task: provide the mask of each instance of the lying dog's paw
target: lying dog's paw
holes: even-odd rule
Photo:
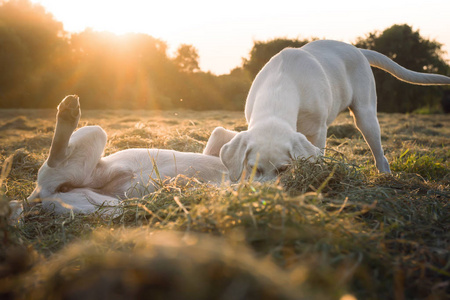
[[[8,224],[12,226],[15,226],[19,224],[22,220],[23,206],[23,201],[13,200],[9,202],[9,206],[10,212],[8,219]]]
[[[78,96],[74,95],[69,95],[64,98],[58,106],[58,119],[60,120],[71,121],[78,121],[79,118],[81,114],[79,100]]]

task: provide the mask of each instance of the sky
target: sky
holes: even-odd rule
[[[443,50],[450,52],[450,0],[380,0],[376,1],[318,0],[313,1],[287,0],[268,1],[238,0],[216,1],[204,0],[30,0],[44,6],[48,12],[52,13],[55,19],[62,22],[66,31],[79,32],[88,27],[98,31],[109,31],[119,34],[131,32],[145,33],[166,42],[169,47],[169,54],[174,53],[180,44],[189,44],[197,48],[200,58],[200,68],[204,71],[209,71],[217,75],[225,74],[242,64],[242,58],[247,58],[254,41],[264,41],[279,37],[304,39],[314,37],[325,39],[333,39],[351,43],[358,37],[363,37],[370,32],[381,31],[395,24],[408,24],[425,38],[437,41],[443,45]],[[450,59],[448,52],[444,58]]]

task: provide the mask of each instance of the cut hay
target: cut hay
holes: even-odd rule
[[[277,182],[265,184],[242,182],[232,186],[214,187],[184,178],[159,182],[159,189],[150,195],[124,200],[117,215],[108,216],[101,210],[89,216],[74,215],[58,216],[43,211],[39,205],[27,208],[20,222],[14,227],[7,225],[8,201],[23,199],[33,190],[37,169],[47,155],[49,145],[28,142],[47,138],[49,132],[25,131],[27,140],[7,136],[0,157],[2,162],[10,158],[13,163],[10,174],[1,178],[0,235],[4,243],[0,245],[0,298],[44,298],[95,295],[117,291],[122,295],[160,295],[166,298],[185,296],[188,292],[200,299],[223,297],[229,299],[258,297],[264,299],[295,299],[445,299],[449,297],[450,265],[450,185],[448,171],[449,153],[446,145],[450,144],[450,128],[432,124],[445,124],[447,117],[436,115],[431,118],[422,116],[379,114],[386,154],[394,171],[392,175],[381,175],[376,172],[370,152],[352,124],[347,127],[354,132],[333,133],[328,139],[327,156],[315,163],[299,159]],[[200,152],[208,134],[217,126],[230,123],[229,129],[244,129],[242,113],[176,112],[165,113],[155,118],[155,112],[117,112],[99,113],[92,111],[86,113],[89,124],[100,124],[114,141],[107,146],[106,154],[140,144]],[[9,111],[2,125],[18,116]],[[341,116],[338,124],[351,123],[351,117]],[[430,127],[440,135],[428,136],[425,129]],[[116,127],[117,119],[131,123],[123,127]],[[139,124],[164,124],[164,126],[143,127]],[[414,127],[414,132],[405,132],[405,126]],[[54,122],[54,111],[47,122]]]
[[[302,299],[303,292],[289,284],[291,278],[268,260],[257,260],[251,251],[237,242],[227,242],[222,239],[196,234],[182,234],[171,232],[157,232],[146,228],[138,229],[99,230],[88,239],[84,239],[67,246],[59,255],[42,264],[37,265],[21,283],[20,289],[14,290],[13,296],[37,299],[195,299]]]

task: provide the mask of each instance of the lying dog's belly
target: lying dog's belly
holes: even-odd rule
[[[182,179],[194,177],[200,181],[215,184],[220,184],[223,180],[228,181],[227,171],[218,157],[205,155],[199,153],[181,152],[171,150],[159,149],[128,149],[116,153],[102,159],[102,163],[107,166],[107,170],[102,173],[109,173],[109,178],[117,178],[114,173],[122,173],[126,180],[120,180],[116,187],[130,197],[142,196],[152,192],[165,182],[178,176]]]

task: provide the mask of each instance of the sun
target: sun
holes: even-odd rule
[[[55,19],[63,23],[66,31],[73,32],[79,32],[89,28],[98,31],[108,31],[117,34],[123,34],[131,32],[137,32],[146,33],[158,38],[169,38],[181,31],[186,30],[186,26],[190,26],[190,22],[193,20],[190,16],[190,7],[182,2],[176,4],[175,8],[173,2],[165,1],[139,1],[135,0],[121,1],[98,0],[94,1],[88,0],[80,0],[76,1],[70,0],[63,1],[57,0],[32,0],[32,2],[40,4],[49,12],[53,15]]]
[[[65,30],[70,33],[76,33],[81,32],[89,28],[95,31],[107,31],[119,35],[130,33],[141,33],[149,35],[166,43],[170,53],[174,53],[179,45],[184,44],[194,45],[199,51],[201,57],[200,66],[202,70],[208,70],[220,74],[224,74],[241,63],[241,58],[247,50],[242,51],[240,47],[230,47],[230,45],[236,46],[235,30],[231,30],[232,35],[218,36],[230,30],[229,16],[233,15],[231,5],[225,5],[218,9],[214,1],[198,0],[187,1],[177,0],[172,1],[110,0],[28,0],[44,7],[46,11],[52,14],[55,20],[62,22]],[[226,53],[218,51],[217,49],[225,50],[218,45],[225,42],[227,46]],[[250,37],[244,41],[246,49],[251,45],[252,41]],[[240,22],[233,22],[237,27]],[[208,11],[213,13],[204,13]],[[243,41],[242,37],[239,41]]]

